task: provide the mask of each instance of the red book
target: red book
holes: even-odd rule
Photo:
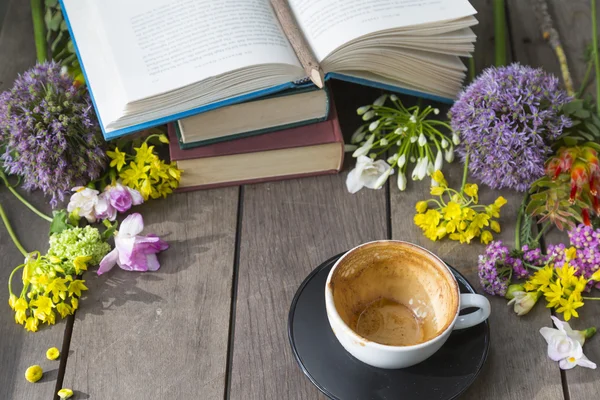
[[[325,121],[255,136],[188,149],[181,149],[173,124],[169,124],[170,152],[171,160],[177,162],[178,167],[184,171],[182,175],[178,191],[183,191],[244,184],[336,173],[340,171],[343,161],[344,145],[335,107],[332,107],[329,118]]]

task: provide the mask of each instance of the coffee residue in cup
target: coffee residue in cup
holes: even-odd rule
[[[414,312],[408,307],[393,300],[382,298],[371,303],[363,310],[358,319],[355,331],[361,336],[371,341],[385,345],[396,346],[407,346],[421,343],[424,339],[425,332],[422,325],[422,320],[416,316]]]

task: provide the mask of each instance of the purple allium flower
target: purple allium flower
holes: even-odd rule
[[[577,249],[577,257],[570,262],[576,269],[576,274],[581,275],[589,279],[593,273],[600,269],[600,229],[593,230],[595,229],[593,227],[580,224],[575,228],[568,232],[571,245]]]
[[[484,254],[479,256],[478,267],[478,273],[481,285],[486,293],[493,295],[505,296],[509,283],[509,275],[505,263],[509,253],[509,249],[502,245],[502,241],[492,241],[486,248]]]
[[[505,67],[488,68],[470,85],[461,94],[449,113],[453,130],[461,136],[457,150],[463,161],[469,152],[469,168],[473,176],[492,188],[511,188],[521,191],[526,191],[534,181],[544,175],[544,162],[551,152],[550,143],[562,134],[563,128],[571,126],[573,121],[559,113],[560,107],[570,100],[565,91],[559,88],[558,79],[542,70],[516,64]]]
[[[71,77],[61,73],[61,65],[51,62],[37,65],[18,77],[15,82],[13,88],[0,94],[0,139],[4,150],[0,158],[7,172],[23,177],[23,187],[28,190],[40,189],[51,198],[50,203],[55,208],[72,187],[83,186],[100,176],[106,165],[107,159],[104,150],[104,143],[96,116],[85,88],[75,86]]]

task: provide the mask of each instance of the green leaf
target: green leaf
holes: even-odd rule
[[[592,114],[588,111],[584,109],[581,109],[576,111],[572,114],[576,117],[584,119],[589,118],[591,115]]]
[[[565,136],[564,141],[567,146],[576,146],[578,142],[578,139],[575,137],[566,137]]]
[[[586,122],[585,125],[588,130],[594,135],[597,137],[600,137],[600,129],[593,124],[594,123]],[[587,139],[590,140],[594,140],[593,138],[591,139]]]
[[[585,145],[591,147],[596,150],[600,152],[600,144],[595,142],[586,142]]]
[[[58,2],[58,0],[45,0],[45,4],[46,8],[52,8],[57,6]]]
[[[583,109],[584,104],[583,100],[579,99],[577,99],[563,105],[562,110],[565,114],[572,114],[579,110]]]
[[[104,241],[106,241],[112,237],[114,236],[114,232],[115,232],[117,228],[119,223],[116,220],[114,224],[112,224],[107,220],[103,220],[103,224],[108,228],[103,232],[102,233],[102,237]]]
[[[50,228],[49,235],[62,232],[65,230],[71,229],[75,226],[70,225],[67,221],[68,217],[67,212],[65,209],[57,211],[53,211],[53,219],[51,223]]]
[[[52,31],[58,31],[60,27],[61,22],[63,21],[62,14],[59,12],[55,13],[57,14],[52,15],[51,19],[46,24],[48,29]]]

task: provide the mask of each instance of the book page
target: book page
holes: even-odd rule
[[[93,1],[101,20],[129,101],[134,101],[186,86],[227,72],[255,65],[268,64],[288,64],[301,67],[275,16],[268,0],[100,0]]]
[[[303,32],[317,59],[321,62],[336,49],[349,42],[364,35],[384,30],[402,28],[463,18],[475,14],[475,10],[467,0],[287,0]]]

